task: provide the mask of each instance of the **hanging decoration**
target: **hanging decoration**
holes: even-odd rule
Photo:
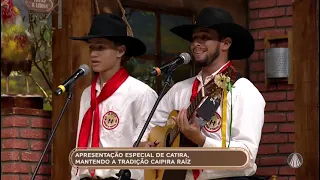
[[[52,0],[26,0],[25,3],[27,7],[31,10],[35,11],[36,12],[41,12],[45,13],[46,12],[50,12],[51,10],[54,6],[54,4]]]

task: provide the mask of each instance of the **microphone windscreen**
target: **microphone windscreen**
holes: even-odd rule
[[[87,75],[90,71],[90,69],[88,65],[87,64],[83,64],[78,68],[81,69],[84,71],[84,75]]]
[[[181,53],[180,56],[183,60],[184,58],[184,63],[182,64],[187,64],[191,61],[191,57],[189,53],[183,52],[185,53]]]

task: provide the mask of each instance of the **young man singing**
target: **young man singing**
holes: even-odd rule
[[[191,180],[228,179],[232,179],[237,176],[250,176],[256,173],[256,167],[255,161],[261,137],[261,133],[264,122],[264,115],[265,101],[263,97],[256,87],[247,79],[243,77],[238,77],[239,73],[234,69],[230,60],[238,60],[248,58],[253,53],[254,47],[254,41],[250,33],[245,29],[239,25],[235,24],[231,15],[222,9],[209,7],[202,10],[196,18],[196,24],[184,25],[173,28],[171,32],[188,41],[191,42],[191,51],[195,62],[203,68],[197,76],[177,83],[170,89],[162,99],[152,119],[150,126],[144,136],[148,136],[150,129],[156,125],[161,126],[165,126],[169,113],[173,110],[179,110],[178,116],[173,118],[181,133],[199,147],[240,147],[248,150],[250,157],[249,165],[246,169],[238,170],[188,170],[184,179]],[[198,92],[202,93],[202,88],[210,83],[214,85],[213,98],[218,106],[213,111],[213,117],[203,124],[192,115],[188,121],[186,109],[196,97]]]
[[[129,75],[125,68],[121,66],[121,62],[125,56],[138,56],[144,54],[146,50],[145,45],[138,39],[133,37],[127,36],[127,27],[124,21],[119,17],[115,15],[106,13],[107,14],[100,14],[95,17],[88,36],[82,37],[72,37],[73,40],[81,40],[88,43],[91,55],[92,71],[96,73],[92,85],[85,89],[80,100],[80,108],[78,126],[76,147],[80,148],[93,147],[132,147],[142,129],[147,118],[157,98],[156,92],[147,85]],[[72,168],[72,180],[97,179],[117,179],[116,175],[120,169],[97,169],[93,170]],[[131,179],[143,179],[143,170],[131,170]]]

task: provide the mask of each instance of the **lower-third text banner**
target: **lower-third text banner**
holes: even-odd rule
[[[115,148],[100,148],[98,149],[74,149],[70,154],[70,162],[72,166],[80,168],[93,168],[100,169],[105,168],[120,169],[124,168],[135,169],[179,169],[202,168],[208,169],[227,168],[237,168],[241,169],[246,167],[249,162],[249,154],[247,150],[240,148],[227,148],[229,149],[221,148]]]

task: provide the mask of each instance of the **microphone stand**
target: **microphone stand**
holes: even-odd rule
[[[71,100],[73,96],[73,94],[72,89],[74,84],[71,84],[67,89],[67,91],[68,95],[63,108],[60,114],[53,130],[46,145],[44,150],[36,167],[32,177],[31,180],[34,180],[36,176],[42,162],[45,154],[46,154],[50,144],[57,129],[60,123],[62,117],[65,111],[68,104]]]
[[[166,87],[169,85],[172,78],[172,73],[176,70],[177,66],[178,65],[172,65],[168,70],[166,74],[167,74],[164,86],[155,103],[145,123],[145,124],[133,146],[134,147],[138,147],[143,136],[145,132],[158,105],[164,94]],[[131,174],[130,170],[126,169],[121,169],[117,175],[119,177],[118,180],[130,180],[131,178]]]

